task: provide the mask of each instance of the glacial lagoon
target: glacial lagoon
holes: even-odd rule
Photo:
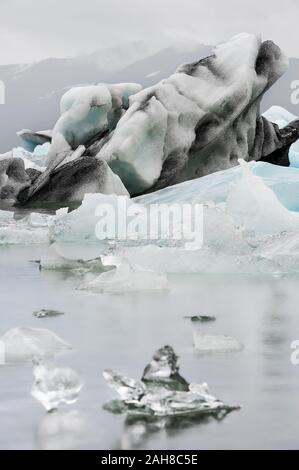
[[[55,365],[74,368],[85,383],[74,405],[61,405],[57,411],[49,413],[30,394],[33,380],[32,363],[1,366],[0,409],[0,449],[43,449],[60,448],[91,449],[176,449],[298,448],[298,413],[299,366],[291,363],[291,343],[299,337],[298,302],[299,304],[298,275],[234,275],[216,274],[168,275],[169,286],[167,290],[119,294],[93,293],[76,289],[80,281],[68,271],[40,271],[36,260],[40,259],[45,246],[4,246],[0,248],[1,334],[18,326],[49,329],[71,345],[73,349],[55,357]],[[150,420],[111,414],[102,407],[116,395],[108,388],[102,374],[105,369],[112,369],[131,377],[140,378],[146,365],[156,350],[166,344],[171,345],[179,357],[182,375],[190,382],[207,382],[213,395],[231,405],[239,405],[243,407],[217,419],[213,416],[173,417]],[[194,351],[193,338],[195,330],[211,335],[230,335],[244,345],[242,350],[199,353]],[[184,316],[208,315],[217,317],[214,322],[193,322]],[[37,318],[33,313],[42,309],[58,310],[62,315]]]

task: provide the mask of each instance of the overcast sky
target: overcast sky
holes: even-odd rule
[[[94,51],[101,48],[133,40],[142,40],[162,47],[178,38],[189,41],[197,40],[209,44],[220,42],[235,34],[243,31],[261,33],[264,39],[272,38],[291,56],[299,57],[299,0],[202,0],[40,0],[0,0],[0,64],[27,62],[50,57],[66,57]]]

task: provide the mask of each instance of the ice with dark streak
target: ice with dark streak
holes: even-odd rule
[[[141,380],[137,380],[122,375],[111,370],[105,370],[103,374],[107,384],[120,395],[120,399],[112,401],[104,405],[105,409],[113,413],[125,413],[129,416],[134,415],[159,417],[176,416],[182,416],[190,414],[212,413],[216,415],[225,411],[229,411],[240,408],[239,406],[230,406],[211,395],[206,383],[201,384],[189,383],[180,375],[179,371],[178,358],[171,346],[164,346],[155,353],[150,363],[146,366]]]

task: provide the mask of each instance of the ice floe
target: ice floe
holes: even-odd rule
[[[239,408],[240,407],[232,407],[227,405],[210,394],[207,384],[189,384],[179,373],[178,359],[173,350],[170,346],[166,346],[157,351],[149,365],[146,368],[143,376],[141,380],[137,380],[129,378],[110,370],[106,370],[103,374],[105,379],[109,386],[119,394],[121,400],[114,400],[108,403],[104,406],[106,410],[116,413],[122,412],[131,415],[151,416],[158,417],[179,416],[193,414],[218,413],[223,411],[227,411]]]
[[[259,36],[243,33],[216,47],[213,55],[193,63],[183,65],[170,77],[147,89],[143,90],[131,97],[129,109],[119,121],[114,132],[100,150],[97,157],[105,159],[114,171],[120,176],[132,196],[145,191],[162,188],[183,181],[235,166],[238,158],[245,158],[249,160],[273,159],[279,164],[285,157],[284,149],[299,137],[299,129],[292,123],[294,134],[285,132],[260,115],[259,107],[260,99],[267,89],[286,71],[288,61],[277,46],[271,41],[262,42]]]
[[[52,357],[59,353],[67,351],[71,349],[71,346],[50,330],[44,329],[25,327],[18,327],[10,330],[0,337],[0,340],[4,355],[4,364],[17,363],[21,363],[29,361],[36,357]]]

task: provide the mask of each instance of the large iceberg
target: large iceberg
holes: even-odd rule
[[[140,85],[133,83],[113,84],[101,84],[72,88],[61,98],[61,114],[50,136],[40,132],[33,135],[29,132],[21,134],[41,143],[52,140],[47,156],[47,169],[39,174],[30,174],[30,189],[19,194],[20,202],[71,202],[81,200],[86,192],[95,192],[123,194],[124,190],[119,181],[113,185],[113,191],[105,189],[107,175],[116,181],[115,172],[131,195],[141,194],[218,171],[236,166],[238,159],[267,161],[276,164],[289,165],[289,148],[299,137],[299,119],[287,119],[283,128],[281,118],[277,125],[269,112],[268,117],[260,115],[260,102],[264,94],[285,71],[288,62],[278,47],[271,41],[262,42],[261,37],[244,33],[215,48],[213,55],[193,63],[180,66],[174,74],[148,89],[142,90]],[[111,174],[105,166],[104,162],[109,163]]]
[[[118,123],[114,132],[98,154],[98,158],[104,158],[120,177],[131,194],[141,193],[151,191],[237,165],[238,158],[249,160],[264,160],[288,165],[287,154],[289,147],[299,137],[299,124],[298,120],[283,130],[260,115],[260,102],[264,93],[287,69],[287,60],[278,47],[270,41],[262,42],[258,36],[247,34],[241,34],[216,47],[213,55],[194,63],[181,66],[176,73],[152,87],[144,90],[131,97],[129,109]]]

